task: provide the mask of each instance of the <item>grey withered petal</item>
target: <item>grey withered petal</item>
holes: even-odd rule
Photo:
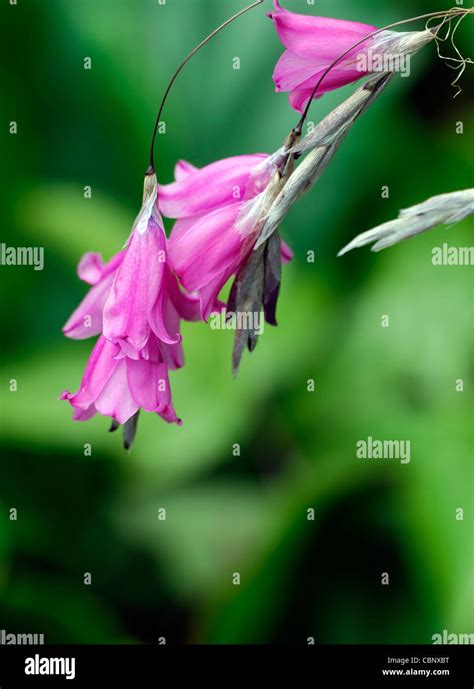
[[[111,425],[109,429],[109,432],[114,432],[120,427],[120,423],[119,423],[114,419],[112,419],[112,421]]]
[[[123,434],[123,443],[126,450],[130,449],[136,436],[138,420],[140,410],[139,410],[124,423],[122,428]],[[114,418],[108,432],[115,432],[121,425]]]
[[[140,411],[139,409],[136,413],[123,424],[123,435],[124,449],[130,449],[132,445],[136,435],[138,420]]]
[[[256,347],[258,336],[255,327],[254,315],[261,313],[263,306],[264,280],[264,260],[265,246],[258,251],[252,252],[246,264],[236,277],[232,286],[227,312],[240,316],[245,315],[244,324],[236,318],[236,331],[232,359],[233,374],[237,376],[243,351],[247,348],[252,352]]]
[[[277,326],[276,315],[276,310],[278,298],[280,290],[282,267],[281,256],[281,239],[278,232],[274,232],[265,245],[264,260],[264,282],[263,305],[264,313],[266,322],[273,326]]]

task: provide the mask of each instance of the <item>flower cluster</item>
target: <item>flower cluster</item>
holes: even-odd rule
[[[173,407],[168,371],[181,368],[184,364],[180,321],[207,320],[211,312],[226,307],[218,299],[220,291],[232,275],[237,275],[257,239],[251,223],[238,221],[257,205],[271,178],[272,166],[270,157],[263,154],[239,156],[219,161],[200,170],[181,160],[175,167],[175,182],[158,187],[155,173],[145,176],[143,203],[125,248],[104,264],[100,255],[87,252],[78,265],[78,276],[93,287],[63,327],[64,335],[75,340],[100,335],[89,359],[79,390],[75,394],[65,391],[61,396],[74,407],[74,420],[85,421],[98,413],[112,418],[115,425],[128,423],[140,409],[156,413],[168,422],[181,423]],[[165,234],[161,213],[177,219],[169,240]],[[291,259],[291,250],[282,244],[282,261]]]
[[[112,418],[112,430],[123,424],[126,447],[133,442],[139,410],[156,413],[168,423],[182,423],[174,410],[168,373],[184,366],[180,321],[207,321],[214,311],[251,309],[262,314],[269,324],[276,325],[276,305],[280,288],[281,264],[292,259],[291,249],[279,238],[278,225],[292,203],[314,183],[353,123],[384,87],[386,75],[381,76],[333,111],[303,142],[296,128],[276,154],[240,155],[216,161],[200,169],[182,160],[176,164],[174,182],[160,185],[152,164],[145,177],[143,203],[125,247],[105,264],[97,253],[87,253],[79,263],[78,276],[92,287],[64,326],[64,335],[75,340],[98,336],[78,391],[60,395],[74,407],[73,419],[83,422],[97,413]],[[273,76],[277,90],[289,92],[291,106],[301,113],[311,98],[355,81],[367,73],[356,66],[355,59],[361,50],[414,52],[434,37],[431,31],[399,33],[388,31],[377,32],[374,26],[347,21],[294,14],[283,9],[276,0],[274,12],[268,13],[286,50],[278,62]],[[236,333],[233,362],[236,373],[244,348],[254,349],[258,334],[249,326]],[[226,304],[220,301],[222,290],[232,277],[234,281]],[[168,239],[165,233],[162,216],[176,220]],[[310,149],[308,156],[294,171],[295,160]]]

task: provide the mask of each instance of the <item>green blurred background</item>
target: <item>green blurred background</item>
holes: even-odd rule
[[[467,220],[450,230],[440,228],[375,256],[366,248],[338,260],[335,253],[354,235],[397,215],[398,210],[440,193],[472,185],[472,69],[468,65],[462,94],[453,101],[453,72],[438,59],[433,44],[413,59],[410,79],[397,78],[373,108],[355,126],[317,186],[289,213],[281,232],[296,253],[293,263],[285,268],[277,329],[267,328],[254,354],[245,356],[237,381],[231,378],[232,333],[212,331],[204,324],[184,324],[186,367],[171,376],[176,410],[184,422],[180,429],[143,413],[132,453],[123,451],[119,434],[107,434],[108,421],[98,417],[85,424],[72,423],[70,406],[57,400],[62,389],[76,390],[92,343],[65,340],[60,328],[87,290],[74,273],[83,251],[95,250],[107,259],[123,245],[138,209],[155,112],[171,74],[183,56],[220,22],[245,5],[237,0],[101,0],[18,0],[17,7],[2,3],[3,44],[1,113],[3,153],[0,158],[2,241],[11,246],[44,246],[45,271],[2,266],[2,460],[0,464],[0,627],[10,632],[44,632],[46,642],[128,642],[275,643],[380,643],[430,643],[433,633],[472,633],[474,324],[472,267],[435,267],[430,260],[433,246],[472,244],[472,224]],[[271,73],[282,49],[262,7],[240,19],[196,57],[180,77],[164,114],[168,132],[158,138],[156,157],[161,182],[171,181],[175,161],[182,157],[200,166],[222,157],[276,149],[297,120],[284,94],[274,94]],[[286,8],[381,25],[454,4],[411,0],[319,0],[313,7],[304,0],[286,0]],[[355,443],[367,437],[412,440],[412,463],[356,460]],[[349,87],[313,103],[309,119],[316,122],[355,88]],[[468,18],[459,33],[458,44],[469,55],[474,21]],[[11,120],[18,121],[18,135],[7,132]],[[381,328],[381,315],[390,315],[390,328]],[[382,571],[390,574],[390,586],[381,586]],[[455,134],[457,121],[464,121],[465,135]],[[389,185],[390,199],[381,198],[381,186]],[[92,186],[92,199],[83,199],[85,185]],[[240,572],[241,586],[233,586],[232,573]],[[92,70],[83,70],[84,57],[92,58]],[[18,392],[9,392],[10,379],[18,380]],[[158,520],[158,509],[166,507],[167,521]],[[457,379],[464,379],[464,392],[455,392]],[[92,456],[83,456],[85,443],[92,443]],[[84,572],[92,573],[92,586],[84,585]],[[9,509],[18,509],[18,521],[9,520]],[[310,249],[316,252],[315,264],[305,260]],[[241,58],[241,70],[233,70],[233,57]],[[307,380],[315,379],[315,392],[307,392]],[[456,508],[464,508],[464,521],[456,520]],[[307,520],[307,509],[315,508],[315,521]]]

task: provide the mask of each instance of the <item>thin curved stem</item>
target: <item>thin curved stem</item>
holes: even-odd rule
[[[154,154],[154,150],[157,132],[163,110],[172,87],[181,71],[184,67],[194,55],[222,30],[235,20],[248,11],[261,4],[265,0],[257,0],[241,10],[228,19],[214,30],[193,49],[181,63],[173,75],[167,87],[161,102],[156,119],[153,132],[150,149],[150,165],[146,174],[151,174],[155,172]]]

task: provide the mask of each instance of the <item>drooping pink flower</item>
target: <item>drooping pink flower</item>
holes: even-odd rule
[[[168,371],[183,367],[184,361],[180,331],[180,320],[200,320],[199,299],[181,291],[167,260],[166,237],[156,201],[157,188],[156,175],[146,177],[143,206],[134,224],[127,246],[105,264],[99,254],[88,253],[82,258],[78,268],[79,277],[93,286],[64,327],[65,336],[75,339],[81,339],[102,333],[90,357],[80,389],[75,395],[65,391],[60,398],[68,400],[75,409],[74,420],[86,420],[97,412],[111,417],[118,423],[123,424],[140,409],[156,412],[167,421],[179,423],[173,408],[169,386]]]
[[[132,350],[132,357],[127,355],[120,343],[111,342],[101,335],[88,362],[80,390],[75,394],[65,391],[60,398],[68,400],[75,409],[73,420],[87,420],[97,412],[111,417],[118,423],[124,423],[140,409],[158,413],[165,421],[180,423],[174,411],[169,385],[168,371],[180,368],[184,365],[184,357],[180,332],[180,320],[200,320],[197,298],[186,295],[180,290],[175,277],[168,268],[164,279],[166,284],[162,286],[163,299],[156,304],[156,309],[164,308],[162,319],[166,333],[171,332],[176,333],[176,340],[172,342],[161,340],[154,332],[150,332],[147,341],[138,354]],[[77,326],[76,330],[79,338],[93,334]]]
[[[124,424],[140,409],[158,414],[166,421],[180,424],[173,407],[168,376],[168,363],[164,358],[160,341],[153,335],[148,339],[148,358],[132,359],[124,355],[119,345],[110,342],[101,334],[94,348],[87,364],[79,390],[73,394],[67,391],[62,393],[61,399],[68,400],[74,408],[73,420],[86,421],[98,412],[113,419],[120,424]]]
[[[377,30],[374,26],[356,22],[323,17],[297,14],[286,10],[279,5],[279,0],[274,0],[275,11],[267,13],[274,23],[279,38],[286,49],[275,67],[273,77],[277,92],[290,92],[289,101],[292,107],[299,112],[303,111],[316,85],[326,70],[336,59],[360,40]],[[370,49],[370,38],[348,53],[324,78],[317,92],[316,98],[327,92],[358,80],[369,72],[361,69],[358,57]]]
[[[258,199],[268,184],[275,169],[269,156],[265,154],[239,156],[221,160],[199,169],[183,161],[178,162],[175,169],[175,182],[159,187],[158,201],[161,212],[168,217],[177,218],[168,243],[168,248],[170,263],[186,290],[197,293],[200,299],[202,319],[207,320],[211,312],[218,308],[218,294],[231,276],[236,274],[248,256],[257,237],[254,233],[255,224],[252,220],[252,210],[258,206]],[[282,261],[291,260],[292,253],[287,245],[282,245]]]

